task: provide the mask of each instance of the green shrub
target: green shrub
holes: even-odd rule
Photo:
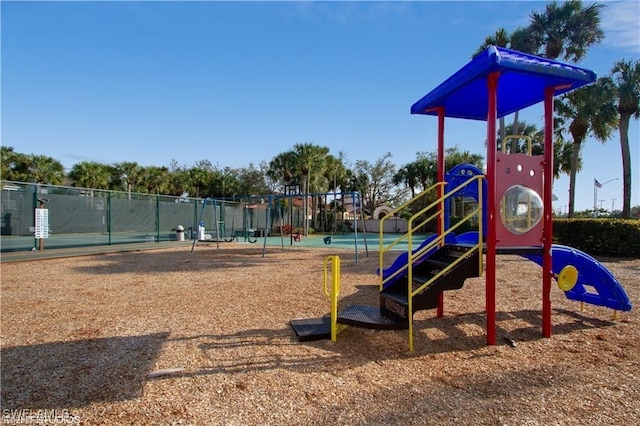
[[[554,243],[570,246],[592,255],[620,257],[627,257],[640,258],[640,221],[636,220],[581,218],[579,219],[554,219],[553,230]]]

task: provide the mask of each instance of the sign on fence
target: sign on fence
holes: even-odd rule
[[[35,238],[38,239],[48,238],[49,234],[48,216],[48,209],[40,208],[35,208]]]

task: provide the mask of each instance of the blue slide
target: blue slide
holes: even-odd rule
[[[632,305],[622,286],[607,268],[591,256],[575,248],[553,244],[552,249],[552,273],[558,275],[563,268],[568,265],[574,266],[578,272],[577,282],[573,288],[565,292],[568,299],[578,301],[622,311],[628,311],[632,310]],[[527,254],[522,256],[542,266],[542,255],[535,255]]]
[[[382,277],[385,279],[407,265],[408,261],[408,252],[404,252],[398,256],[391,265],[383,270]],[[418,259],[414,260],[414,265],[420,264],[438,250],[439,246],[435,246]],[[439,235],[434,234],[427,237],[412,253],[414,254],[436,239]],[[385,283],[385,288],[393,284],[404,277],[401,273],[393,279]],[[380,270],[378,269],[375,274],[380,274]]]
[[[408,261],[408,252],[404,252],[398,256],[391,265],[383,270],[383,279],[385,279],[407,265]],[[426,252],[419,258],[414,260],[414,266],[418,265],[431,256],[440,248],[436,245]],[[438,234],[433,234],[429,236],[415,249],[411,252],[414,254],[421,250],[437,238]],[[461,242],[456,239],[455,235],[451,234],[445,237],[446,243],[453,244]],[[399,280],[403,279],[403,275],[400,274],[384,284],[386,288]],[[379,269],[376,269],[376,275],[380,273]],[[476,234],[476,240],[477,242],[477,231]]]
[[[628,311],[632,310],[632,305],[623,287],[607,268],[591,256],[577,249],[562,245],[552,244],[552,272],[557,276],[565,266],[572,265],[577,269],[578,273],[577,281],[573,288],[565,292],[567,299],[588,303],[593,305],[607,307],[615,310]],[[447,236],[447,243],[460,244],[477,244],[478,234],[472,231],[464,233],[458,236],[453,235]],[[393,264],[383,270],[383,278],[386,278],[406,265],[408,260],[408,253],[404,252],[396,258]],[[543,261],[542,254],[522,254],[521,256],[542,266]],[[422,262],[436,252],[438,247],[436,246],[415,261],[416,265]],[[413,253],[415,253],[434,240],[438,236],[434,234],[428,237]],[[403,277],[401,273],[395,279],[385,284],[385,288]]]

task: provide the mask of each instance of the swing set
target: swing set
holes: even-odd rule
[[[311,215],[305,213],[313,210],[323,218],[325,230],[335,234],[346,235],[353,240],[356,264],[359,257],[359,241],[363,240],[367,257],[369,252],[364,220],[363,202],[359,193],[355,191],[349,192],[301,193],[289,191],[289,193],[239,197],[235,198],[206,198],[201,200],[202,206],[196,221],[199,230],[207,223],[212,224],[213,232],[197,236],[202,238],[194,238],[191,249],[192,253],[197,242],[215,242],[218,249],[221,242],[229,242],[236,241],[248,243],[257,243],[259,238],[263,238],[262,257],[266,256],[268,237],[280,237],[280,247],[284,252],[287,239],[290,246],[298,243],[307,235]],[[296,204],[304,204],[314,198],[325,200],[324,207],[304,208]],[[338,220],[338,203],[343,203],[341,221]],[[331,244],[332,236],[325,236],[323,240],[326,245]],[[332,203],[333,216],[327,211]],[[331,203],[326,203],[327,199],[332,199]],[[230,223],[232,228],[226,226]]]

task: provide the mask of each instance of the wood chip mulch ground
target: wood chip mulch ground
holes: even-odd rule
[[[321,292],[323,259],[331,253],[342,257],[342,291],[340,305],[378,303],[376,280],[377,253],[361,257],[356,265],[352,250],[302,249],[271,250],[263,258],[261,248],[241,243],[226,243],[218,249],[212,244],[164,249],[1,264],[1,392],[2,424],[40,419],[90,425],[423,425],[427,424],[546,425],[631,425],[640,418],[640,259],[600,259],[623,284],[635,308],[614,316],[610,309],[570,302],[555,285],[552,292],[553,336],[549,339],[541,337],[541,268],[517,256],[499,256],[497,273],[498,345],[486,346],[483,278],[468,279],[463,289],[446,293],[444,318],[437,318],[433,310],[415,314],[415,352],[407,352],[407,331],[377,331],[349,327],[336,341],[298,342],[288,322],[293,319],[320,317],[329,312],[329,303]]]

